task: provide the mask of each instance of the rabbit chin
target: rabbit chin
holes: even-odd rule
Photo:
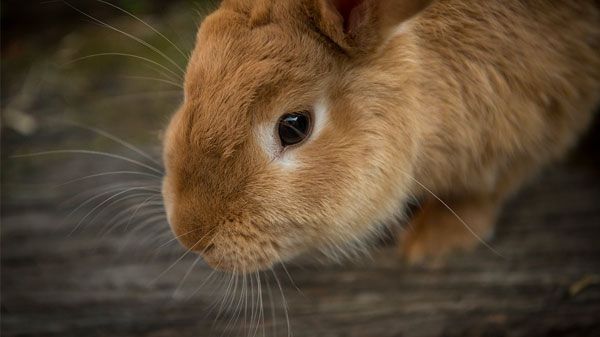
[[[223,235],[216,235],[214,243],[205,248],[202,252],[198,252],[209,266],[216,270],[237,274],[244,274],[271,269],[276,263],[281,262],[280,256],[273,245],[258,241],[254,242],[250,241],[246,238],[238,236],[226,237]]]

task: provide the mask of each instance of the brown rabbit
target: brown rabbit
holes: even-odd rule
[[[401,250],[410,261],[441,257],[452,250],[469,248],[490,235],[501,205],[525,180],[545,164],[565,154],[589,124],[600,94],[600,9],[597,1],[505,0],[482,1],[476,0],[227,0],[202,23],[186,75],[184,103],[172,119],[165,134],[164,157],[167,171],[162,188],[170,224],[182,245],[201,254],[214,268],[235,272],[248,272],[266,268],[312,248],[344,255],[403,215],[410,198],[426,200],[422,210],[401,237]]]

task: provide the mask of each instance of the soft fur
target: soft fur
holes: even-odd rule
[[[590,122],[600,94],[600,12],[596,1],[508,0],[481,1],[477,0],[227,0],[202,23],[186,75],[184,103],[172,119],[165,135],[164,158],[167,169],[163,192],[172,229],[184,246],[202,254],[207,262],[218,269],[244,273],[265,268],[308,249],[347,250],[402,215],[409,198],[425,200],[423,209],[406,232],[401,233],[401,250],[410,261],[441,256],[455,249],[468,248],[491,233],[500,205],[523,181],[546,163],[563,155]],[[304,144],[283,150],[276,142],[276,124],[281,114],[318,107],[325,109],[321,124]]]

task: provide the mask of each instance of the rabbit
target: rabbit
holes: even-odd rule
[[[406,217],[408,203],[420,199],[423,206],[406,229],[398,231],[398,251],[410,264],[441,260],[453,252],[473,249],[480,241],[490,240],[498,214],[506,200],[545,165],[564,156],[590,124],[600,97],[600,7],[597,1],[500,0],[226,0],[201,23],[184,80],[184,101],[171,119],[164,133],[163,152],[165,167],[162,190],[169,225],[182,246],[201,255],[209,266],[225,272],[245,273],[263,270],[307,252],[320,251],[337,258],[365,248],[366,242]]]

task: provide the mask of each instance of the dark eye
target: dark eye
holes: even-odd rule
[[[296,112],[283,115],[278,122],[278,132],[281,143],[284,147],[300,143],[307,138],[311,130],[311,122],[310,113],[306,111]]]

